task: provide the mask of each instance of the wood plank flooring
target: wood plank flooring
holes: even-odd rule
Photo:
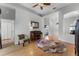
[[[74,44],[72,44],[66,43],[66,45],[67,51],[61,54],[53,53],[48,53],[44,52],[40,49],[37,47],[36,48],[35,42],[31,42],[30,44],[26,44],[25,47],[20,46],[16,46],[12,45],[12,46],[6,48],[0,49],[0,55],[5,56],[75,56],[75,50],[74,47],[75,49]]]

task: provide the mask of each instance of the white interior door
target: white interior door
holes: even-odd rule
[[[2,19],[1,22],[1,30],[2,40],[5,39],[13,39],[14,37],[14,22],[15,21],[11,20]]]
[[[2,37],[0,38],[5,39],[7,39],[7,30],[6,26],[7,28],[7,23],[5,22],[1,22],[1,33]],[[3,29],[3,27],[4,27],[4,28]]]
[[[11,33],[12,35],[11,31],[12,27],[11,29],[11,23],[9,22],[7,22],[7,34],[6,32],[7,36],[7,39],[11,39],[12,36]]]

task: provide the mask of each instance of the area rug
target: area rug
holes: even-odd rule
[[[61,44],[60,42],[55,42],[47,40],[41,39],[42,40],[37,40],[36,42],[36,46],[42,50],[47,53],[64,53],[66,51],[65,44]]]

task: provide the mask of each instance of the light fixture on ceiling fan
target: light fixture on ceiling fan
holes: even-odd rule
[[[38,3],[33,6],[34,7],[39,6],[42,11],[43,9],[43,8],[51,5],[51,3]]]

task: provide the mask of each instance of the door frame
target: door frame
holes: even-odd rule
[[[1,35],[1,29],[0,31],[0,50],[2,48],[2,44]],[[0,30],[1,28],[1,17],[0,19]],[[1,8],[0,10],[0,17],[1,15]]]
[[[1,35],[0,36],[0,50],[2,48],[2,44]]]

